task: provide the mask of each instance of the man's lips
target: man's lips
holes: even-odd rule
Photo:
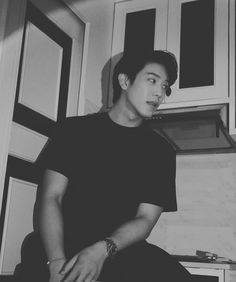
[[[159,101],[149,101],[145,102],[149,105],[150,105],[156,108],[159,106]]]

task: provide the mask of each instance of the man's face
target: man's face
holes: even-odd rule
[[[132,84],[128,80],[128,86],[126,90],[126,101],[129,109],[136,115],[143,118],[147,117],[151,117],[156,110],[162,102],[165,96],[167,90],[169,86],[168,81],[168,77],[166,72],[165,67],[160,64],[156,63],[147,63],[141,71],[138,72]]]

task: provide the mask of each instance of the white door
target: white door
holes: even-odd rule
[[[37,190],[38,178],[38,172],[33,165],[51,134],[57,123],[66,117],[78,115],[79,95],[81,88],[82,65],[85,31],[86,24],[65,4],[61,1],[55,0],[40,0],[22,1],[10,0],[4,7],[8,9],[5,21],[5,31],[3,44],[0,48],[1,63],[6,64],[7,57],[12,59],[7,63],[11,65],[11,71],[6,67],[5,72],[7,71],[11,74],[10,81],[0,85],[1,91],[12,93],[12,100],[2,99],[5,106],[13,109],[8,111],[8,121],[9,133],[8,144],[4,143],[8,153],[5,162],[6,167],[4,175],[5,181],[0,191],[3,196],[0,225],[1,235],[0,274],[8,275],[13,273],[15,267],[20,261],[20,250],[22,242],[26,235],[33,230],[33,209]],[[0,75],[5,75],[0,69]],[[16,86],[10,89],[10,84]],[[18,49],[14,48],[17,43]]]

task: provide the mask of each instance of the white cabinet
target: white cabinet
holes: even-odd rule
[[[236,265],[234,264],[207,263],[195,262],[181,262],[181,264],[193,275],[197,275],[199,278],[200,276],[199,281],[203,281],[205,282],[209,281],[222,282],[235,282],[236,280]]]
[[[125,43],[127,31],[133,28],[133,33],[129,31],[129,38],[138,30],[140,32],[139,41],[134,40],[133,44],[138,48],[147,41],[142,38],[142,34],[151,34],[150,29],[146,24],[145,18],[141,18],[142,25],[135,23],[135,13],[151,9],[155,9],[155,19],[153,36],[154,40],[153,49],[166,49],[172,52],[176,55],[179,66],[179,77],[174,86],[171,96],[166,98],[160,108],[170,108],[225,103],[229,103],[228,90],[228,0],[207,0],[203,1],[199,0],[150,0],[146,1],[138,0],[129,1],[119,2],[115,4],[115,12],[114,27],[112,49],[112,57],[118,54],[126,48]],[[119,55],[113,62],[112,68],[119,57]],[[132,16],[134,21],[132,24]]]
[[[176,103],[191,102],[198,104],[207,104],[228,102],[228,0],[222,0],[191,1],[187,0],[169,0],[168,26],[167,43],[167,49],[176,54],[179,65],[179,75],[172,95],[165,100],[167,104]]]
[[[167,20],[168,5],[168,1],[164,0],[144,0],[146,1],[140,0],[133,0],[135,1],[120,2],[116,3],[115,6],[114,30],[113,32],[112,55],[119,54],[117,53],[123,52],[124,48],[125,35],[126,29],[127,18],[129,14],[134,14],[138,12],[145,11],[152,9],[156,10],[155,11],[155,20],[154,49],[166,49]],[[148,29],[144,32],[150,32]],[[139,39],[142,41],[142,38]]]

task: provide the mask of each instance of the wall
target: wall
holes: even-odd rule
[[[194,255],[197,250],[204,250],[216,253],[221,256],[236,260],[236,163],[236,154],[214,154],[210,155],[182,156],[177,156],[177,174],[176,179],[178,203],[178,212],[166,214],[162,215],[157,225],[150,236],[149,240],[165,249],[169,252],[175,254],[181,254]]]
[[[106,94],[107,84],[103,82],[108,80],[109,72],[108,68],[104,73],[103,68],[110,58],[111,50],[111,46],[113,22],[113,15],[114,3],[110,0],[101,0],[77,1],[71,0],[70,2],[74,2],[75,7],[90,25],[89,34],[87,56],[85,79],[85,90],[84,94],[85,100],[84,111],[78,114],[84,114],[96,112],[106,103]],[[102,75],[106,76],[101,84]]]

